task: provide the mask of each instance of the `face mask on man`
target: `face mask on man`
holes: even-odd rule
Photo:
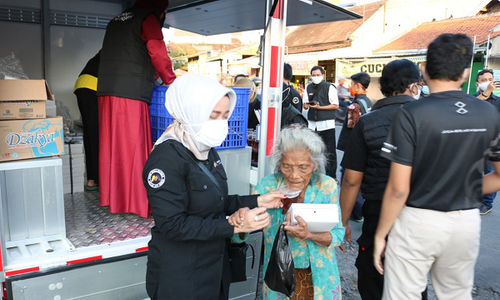
[[[225,139],[228,133],[228,120],[208,120],[203,123],[200,130],[197,134],[192,136],[194,140],[200,143],[209,147],[215,147],[220,146]]]
[[[478,83],[478,87],[481,91],[485,92],[490,84],[490,82],[488,81],[486,82]]]
[[[412,83],[414,84],[410,85],[410,91],[412,95],[412,96],[415,100],[419,100],[420,98],[421,91],[417,84],[416,83]],[[416,95],[414,95],[412,90],[413,86],[417,86],[417,91],[418,91]]]
[[[322,82],[323,80],[323,76],[313,76],[315,77],[311,77],[312,81],[314,84],[318,84]]]
[[[357,84],[353,84],[355,85],[351,85],[349,88],[350,94],[353,98],[354,97],[356,96],[356,91],[354,90],[354,86]]]
[[[430,91],[429,92],[429,87],[425,85],[426,86],[422,86],[422,88],[421,93],[425,95],[429,95]]]

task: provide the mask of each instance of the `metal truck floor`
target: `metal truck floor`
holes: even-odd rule
[[[67,238],[73,245],[76,248],[93,246],[121,241],[129,240],[141,237],[146,237],[150,235],[150,230],[154,225],[154,221],[152,217],[148,218],[144,218],[132,213],[110,213],[108,206],[99,206],[99,191],[92,192],[82,192],[64,195],[66,227]]]

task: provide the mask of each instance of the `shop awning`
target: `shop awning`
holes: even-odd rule
[[[170,26],[179,29],[204,35],[211,35],[252,30],[264,29],[266,21],[266,0],[170,0],[169,5],[169,10],[166,15],[165,26]],[[332,4],[324,0],[288,0],[287,25],[291,26],[356,19],[361,18],[362,16],[338,6]]]

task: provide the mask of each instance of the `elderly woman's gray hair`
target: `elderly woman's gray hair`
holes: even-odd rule
[[[281,172],[280,167],[284,153],[291,151],[310,151],[310,157],[315,166],[315,171],[325,173],[326,162],[327,164],[325,153],[326,147],[320,136],[306,127],[296,124],[285,128],[280,132],[274,146],[273,152],[270,157],[270,164],[274,167],[275,173]]]

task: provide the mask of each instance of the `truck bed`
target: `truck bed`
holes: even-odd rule
[[[99,191],[93,191],[91,192],[82,192],[64,195],[66,227],[67,238],[73,245],[77,249],[83,247],[88,247],[135,239],[142,237],[149,237],[150,233],[150,229],[154,226],[154,221],[152,217],[148,218],[143,218],[135,214],[117,213],[110,213],[108,207],[99,205]]]
[[[45,270],[55,267],[76,264],[82,262],[92,261],[134,253],[147,250],[147,244],[150,239],[150,230],[154,225],[153,217],[143,218],[135,214],[128,214],[122,213],[118,214],[110,213],[108,207],[99,205],[99,191],[88,192],[70,193],[64,195],[66,238],[42,239],[33,239],[16,242],[9,242],[5,253],[4,266],[7,276],[22,274],[40,270]]]

